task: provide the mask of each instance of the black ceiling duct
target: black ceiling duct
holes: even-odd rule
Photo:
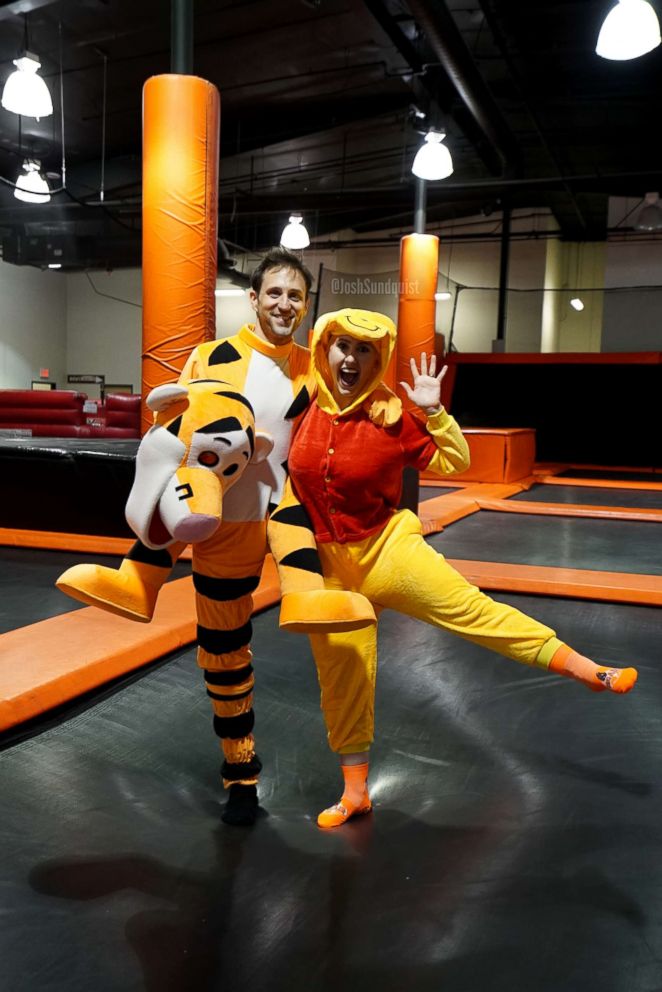
[[[443,0],[408,0],[408,5],[415,20],[469,112],[501,160],[504,174],[517,175],[521,170],[521,154],[517,143],[476,66],[452,17]]]

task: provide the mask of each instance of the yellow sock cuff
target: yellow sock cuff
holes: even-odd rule
[[[567,647],[561,640],[554,636],[547,640],[543,645],[536,659],[535,663],[536,667],[548,669],[553,657],[560,648]]]

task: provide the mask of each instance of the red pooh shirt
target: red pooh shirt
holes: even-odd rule
[[[423,423],[407,412],[392,427],[381,427],[373,423],[360,408],[346,417],[327,413],[314,404],[306,413],[294,439],[288,461],[289,472],[297,495],[310,516],[317,541],[342,543],[361,540],[381,530],[398,507],[401,495],[403,467],[409,466],[419,470],[425,469],[437,451],[437,446]]]

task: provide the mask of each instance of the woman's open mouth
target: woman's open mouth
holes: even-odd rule
[[[339,383],[344,387],[350,389],[354,387],[357,383],[359,378],[359,370],[353,369],[341,368],[338,373]]]

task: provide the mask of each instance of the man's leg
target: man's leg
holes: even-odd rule
[[[250,645],[252,630],[250,617],[253,609],[252,593],[258,585],[266,548],[266,521],[255,522],[223,523],[211,539],[193,547],[193,568],[198,624],[198,664],[204,671],[206,689],[212,703],[214,730],[220,740],[224,758],[222,773],[224,786],[230,790],[222,819],[228,823],[248,826],[254,822],[257,810],[257,782],[261,764],[254,748],[253,675]]]

